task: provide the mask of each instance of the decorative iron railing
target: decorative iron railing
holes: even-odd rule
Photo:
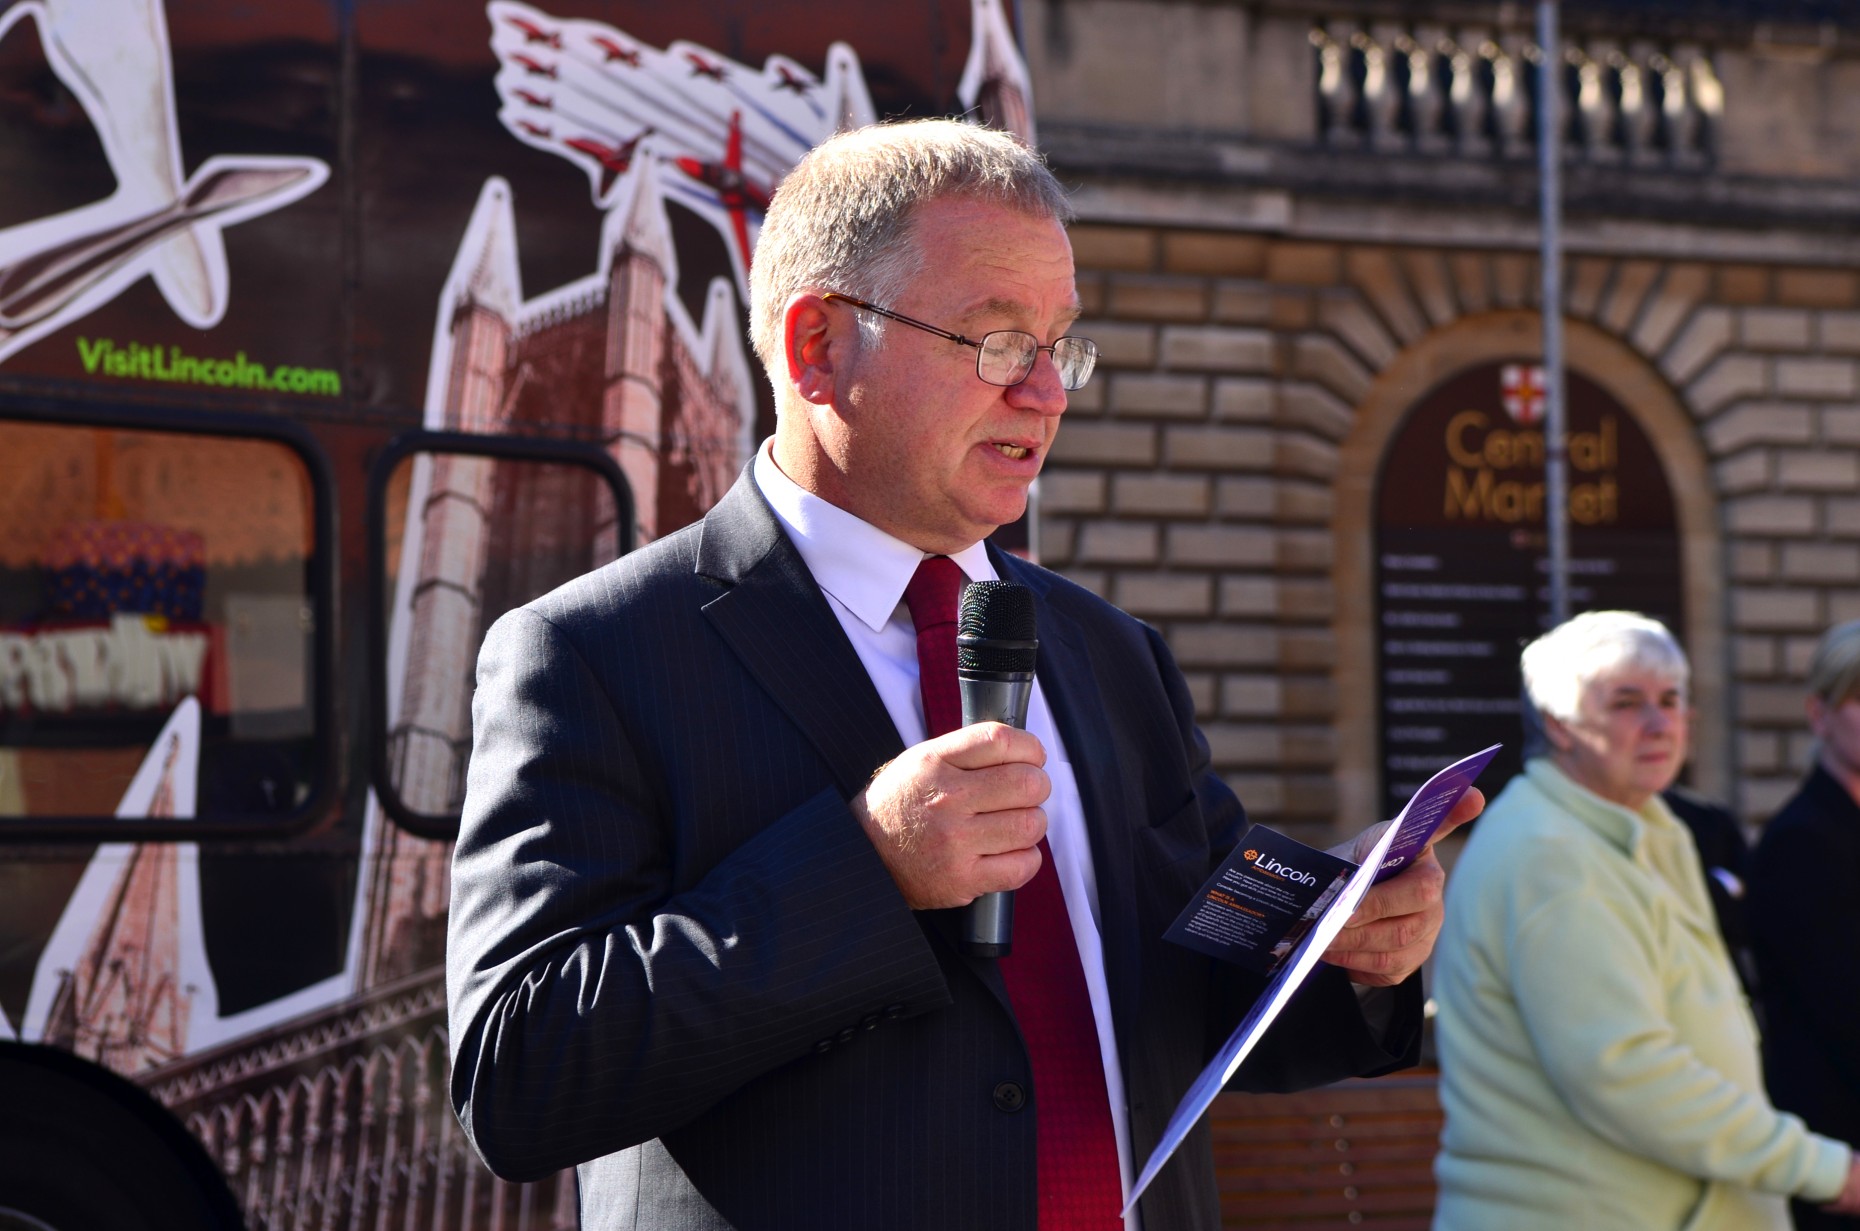
[[[254,1231],[317,1231],[390,1227],[412,1231],[559,1231],[577,1226],[572,1172],[540,1185],[509,1184],[491,1175],[474,1156],[446,1104],[446,1049],[443,1031],[435,1026],[425,1037],[386,1041],[367,1052],[189,1116],[188,1125],[219,1162]]]
[[[578,1226],[574,1175],[568,1171],[534,1184],[512,1184],[494,1177],[475,1156],[451,1109],[448,1096],[443,971],[431,968],[383,985],[329,1010],[138,1076],[153,1095],[178,1115],[219,1164],[253,1231],[572,1231]]]

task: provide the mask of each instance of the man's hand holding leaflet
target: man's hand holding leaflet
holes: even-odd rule
[[[1396,921],[1426,918],[1431,897],[1433,928],[1426,936],[1423,958],[1439,925],[1439,895],[1432,872],[1439,870],[1432,845],[1479,812],[1484,798],[1469,784],[1500,749],[1496,744],[1443,769],[1428,781],[1394,820],[1366,831],[1350,847],[1360,856],[1357,871],[1283,965],[1178,1106],[1164,1134],[1131,1190],[1126,1213],[1236,1072],[1321,959],[1333,951],[1370,969],[1362,983],[1401,982],[1393,973],[1377,969],[1413,944],[1408,927]],[[1368,919],[1355,918],[1374,888],[1385,889]],[[1359,931],[1347,944],[1332,947],[1348,926]],[[1420,874],[1412,884],[1399,884]]]

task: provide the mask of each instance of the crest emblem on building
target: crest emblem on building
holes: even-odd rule
[[[1504,410],[1519,425],[1527,427],[1537,424],[1545,413],[1547,388],[1545,370],[1541,365],[1523,364],[1505,364],[1500,371],[1501,399]]]

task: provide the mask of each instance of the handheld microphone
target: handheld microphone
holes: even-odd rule
[[[993,720],[1024,730],[1034,677],[1037,648],[1033,596],[1027,587],[1016,582],[982,581],[967,583],[961,595],[958,616],[957,661],[963,726]],[[963,910],[959,948],[968,955],[1000,957],[1011,953],[1014,893],[1005,891],[983,894]]]

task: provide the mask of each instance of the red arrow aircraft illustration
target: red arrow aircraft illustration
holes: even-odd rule
[[[618,61],[634,68],[641,68],[641,55],[638,49],[624,46],[616,40],[602,35],[593,35],[590,40],[603,51],[607,63]]]
[[[514,27],[522,31],[527,43],[541,43],[558,50],[562,48],[561,33],[547,30],[535,23],[518,16],[509,16],[505,19]]]
[[[798,95],[805,95],[814,87],[815,83],[797,74],[783,64],[776,64],[775,67],[780,79],[775,88],[781,90],[788,90]]]
[[[604,194],[610,189],[614,179],[628,171],[639,143],[654,130],[647,128],[628,140],[617,145],[608,145],[588,137],[567,138],[563,143],[567,147],[589,155],[598,161],[602,170],[600,191]]]
[[[611,210],[632,199],[627,184],[650,165],[650,190],[690,210],[715,230],[729,254],[739,293],[746,294],[747,266],[764,209],[775,186],[811,146],[838,129],[871,122],[875,114],[852,48],[834,43],[818,67],[777,55],[750,66],[710,47],[679,39],[659,46],[631,32],[587,18],[560,18],[527,0],[487,0],[492,49],[498,58],[499,118],[510,134],[528,145],[568,159],[586,174],[596,209]],[[530,37],[534,31],[560,34],[560,49]],[[626,139],[650,130],[646,144],[634,150]]]
[[[746,269],[750,261],[750,245],[746,211],[766,212],[770,201],[771,190],[755,184],[743,174],[741,111],[732,111],[725,154],[722,162],[704,162],[686,157],[675,158],[675,163],[685,174],[712,189],[729,215],[737,248]]]
[[[720,83],[725,80],[725,71],[723,66],[693,52],[686,51],[685,57],[692,65],[692,75],[707,77]]]

